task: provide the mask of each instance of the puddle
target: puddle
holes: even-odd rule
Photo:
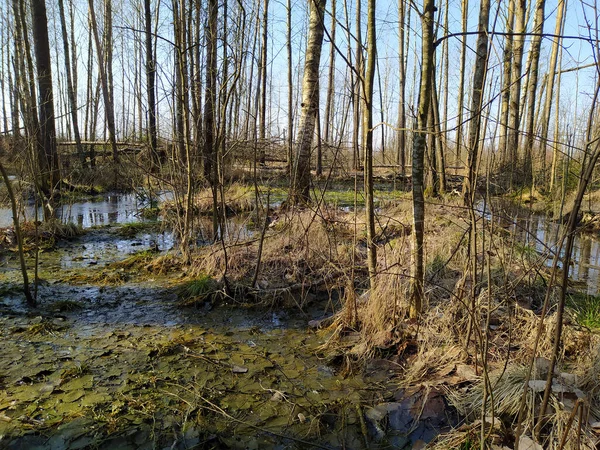
[[[123,259],[138,252],[151,249],[162,252],[170,250],[174,247],[174,236],[171,232],[141,233],[132,238],[123,238],[110,232],[96,231],[87,234],[77,239],[66,242],[61,242],[55,251],[59,256],[61,269],[71,269],[99,265],[106,265]]]

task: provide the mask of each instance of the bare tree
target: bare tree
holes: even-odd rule
[[[153,170],[157,169],[160,163],[160,159],[158,153],[158,140],[157,135],[156,112],[155,82],[156,72],[155,62],[153,48],[152,25],[152,16],[150,0],[144,0],[144,19],[145,41],[146,73],[146,90],[148,105],[148,133]]]
[[[105,114],[109,140],[111,147],[114,161],[117,162],[119,158],[116,136],[116,131],[114,111],[114,104],[111,93],[112,75],[110,79],[105,64],[105,54],[100,39],[93,0],[88,0],[90,23],[98,57],[99,72],[103,98]]]
[[[426,148],[426,138],[428,131],[428,125],[432,79],[433,57],[433,28],[435,7],[434,0],[424,0],[421,16],[422,30],[421,43],[421,73],[416,127],[413,138],[412,159],[412,189],[413,219],[411,241],[411,261],[410,317],[416,317],[421,313],[424,295],[424,250],[423,246],[424,238],[425,203],[424,198],[424,159]]]
[[[39,98],[39,131],[37,145],[37,152],[41,177],[41,188],[48,201],[52,199],[55,189],[59,188],[60,180],[60,172],[56,139],[52,77],[48,28],[45,0],[32,0],[31,7],[34,46],[36,59],[37,79]],[[53,214],[46,203],[46,216]]]
[[[548,138],[548,134],[555,82],[559,51],[561,40],[559,37],[553,38],[550,60],[550,64],[548,70],[546,93],[541,118],[541,128],[540,132],[541,146],[540,151],[543,167],[545,167],[546,153]],[[564,28],[565,18],[566,0],[559,0],[557,7],[555,28],[554,35],[560,36]],[[552,164],[550,178],[550,189],[554,188],[556,161],[556,156],[557,152],[556,149],[553,153]]]
[[[528,69],[527,100],[528,100],[527,113],[525,120],[526,129],[524,155],[524,182],[533,182],[532,152],[534,143],[535,131],[536,101],[538,88],[539,66],[540,53],[544,21],[545,0],[537,0],[536,2],[533,29],[533,34],[529,52],[530,65]]]
[[[515,34],[513,38],[513,57],[511,63],[511,79],[507,138],[507,156],[513,173],[517,166],[516,163],[518,156],[518,152],[521,108],[520,98],[522,79],[522,62],[524,50],[525,38],[524,34],[526,27],[525,17],[526,13],[526,0],[515,0]]]
[[[292,206],[310,203],[310,163],[311,151],[319,102],[319,69],[324,31],[324,15],[326,0],[310,0],[310,13],[308,35],[308,42],[306,52],[302,90],[302,99],[300,121],[298,130],[297,147],[291,186],[288,197],[288,205]]]
[[[479,155],[480,130],[481,126],[481,112],[488,60],[488,35],[487,31],[489,23],[490,7],[490,0],[482,0],[480,6],[475,66],[472,83],[470,128],[469,126],[467,169],[468,171],[463,188],[463,195],[468,205],[471,205],[474,200],[474,196]]]
[[[375,20],[376,0],[368,0],[367,37],[367,62],[364,83],[364,101],[363,130],[364,152],[364,181],[367,233],[367,262],[369,273],[370,285],[372,289],[375,285],[377,269],[377,248],[375,242],[375,217],[373,193],[373,97],[374,79],[377,53],[376,44],[376,29]]]
[[[499,123],[499,151],[503,165],[509,164],[510,156],[507,148],[508,136],[510,98],[511,96],[512,74],[511,66],[513,55],[513,36],[512,32],[514,27],[515,7],[515,0],[509,0],[508,5],[508,14],[506,22],[506,35],[504,41],[503,66],[503,75],[501,97],[501,107]]]
[[[85,162],[85,157],[83,147],[81,143],[81,137],[79,127],[77,101],[74,84],[73,82],[72,69],[70,57],[68,33],[65,16],[64,5],[64,0],[59,0],[58,2],[60,19],[63,43],[65,70],[67,81],[67,92],[71,114],[73,132],[76,144],[77,153],[83,166]]]

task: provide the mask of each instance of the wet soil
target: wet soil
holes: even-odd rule
[[[2,255],[0,309],[0,449],[39,449],[254,448],[360,448],[376,446],[362,422],[365,408],[393,397],[394,387],[389,380],[395,370],[380,370],[367,375],[341,373],[339,367],[328,363],[320,349],[328,337],[308,328],[307,323],[326,314],[326,305],[314,305],[310,311],[257,309],[234,303],[212,306],[182,307],[176,293],[181,276],[138,276],[130,272],[120,278],[111,264],[145,251],[162,252],[173,246],[169,235],[144,231],[125,238],[119,226],[92,230],[40,254],[38,298],[40,304],[34,309],[24,306],[16,255],[6,250]]]

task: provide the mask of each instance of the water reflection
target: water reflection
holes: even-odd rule
[[[128,194],[107,194],[102,198],[62,205],[55,210],[57,218],[66,223],[73,223],[85,228],[113,224],[123,224],[141,221],[140,214],[141,210],[150,206],[150,202],[144,197],[134,193]],[[10,208],[0,208],[0,227],[12,226],[12,213]],[[24,209],[22,219],[31,220],[35,218],[35,206],[29,206]],[[169,198],[169,193],[158,193],[158,202]],[[38,208],[38,217],[43,217],[43,210]]]
[[[494,199],[490,205],[484,205],[483,201],[477,206],[480,212],[488,221],[493,218],[495,225],[510,231],[515,238],[515,242],[534,250],[541,257],[546,257],[546,266],[551,266],[553,257],[558,249],[558,243],[564,230],[564,226],[549,219],[545,216],[505,200]],[[583,284],[582,290],[590,295],[598,295],[600,291],[600,244],[595,235],[587,234],[578,234],[575,239],[572,257],[572,265],[569,272],[570,278]]]

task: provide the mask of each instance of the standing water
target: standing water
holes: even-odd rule
[[[550,267],[564,231],[565,227],[561,224],[548,218],[544,215],[510,202],[494,199],[491,205],[478,204],[478,208],[483,216],[489,220],[493,218],[495,225],[511,232],[515,238],[515,243],[534,251],[541,257],[546,257],[546,265]],[[572,264],[569,273],[571,279],[580,285],[579,289],[589,295],[598,295],[600,291],[600,243],[595,234],[581,233],[576,236],[571,257]]]
[[[111,193],[103,196],[104,197],[59,206],[56,210],[56,217],[64,223],[72,223],[80,226],[86,228],[111,224],[121,224],[137,222],[141,221],[140,212],[144,207],[148,206],[147,202],[141,201],[135,193],[123,194],[117,194]],[[10,208],[0,208],[0,227],[7,227],[12,225],[12,212]],[[31,205],[25,208],[23,214],[25,220],[33,220],[35,217],[35,207]],[[38,217],[42,217],[43,213],[42,209],[38,207]]]

